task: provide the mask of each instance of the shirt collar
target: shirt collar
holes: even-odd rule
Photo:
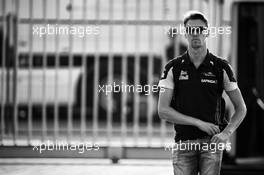
[[[201,64],[202,65],[207,66],[211,66],[213,63],[211,59],[209,50],[207,48],[207,53],[205,58]],[[186,51],[186,56],[184,60],[185,63],[188,64],[192,64],[191,60],[190,59],[188,51]]]

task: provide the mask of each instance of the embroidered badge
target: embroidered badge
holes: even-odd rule
[[[179,80],[188,80],[189,78],[187,71],[185,71],[181,70],[179,78]]]

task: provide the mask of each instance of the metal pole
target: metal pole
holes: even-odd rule
[[[68,77],[68,110],[67,115],[68,121],[67,126],[68,137],[68,141],[71,141],[72,137],[73,124],[72,121],[73,114],[72,113],[73,110],[72,109],[73,107],[71,103],[72,103],[72,83],[73,85],[72,79],[72,75],[73,57],[73,53],[72,55],[73,47],[73,37],[71,33],[69,36],[69,61],[68,70],[69,68]],[[72,21],[73,15],[72,8],[70,11],[70,25],[72,25]],[[70,4],[72,7],[73,3],[73,0],[70,0]]]
[[[32,140],[32,71],[33,53],[33,39],[32,34],[30,29],[29,31],[29,67],[28,84],[28,142],[29,146]],[[33,17],[33,0],[30,0],[29,5],[29,15],[30,21]],[[32,21],[31,21],[29,26],[31,30],[32,28]]]
[[[127,132],[127,111],[127,104],[126,106],[127,100],[127,92],[125,91],[126,92],[122,92],[121,103],[121,133],[122,137],[121,139],[122,145],[124,145],[126,140]],[[127,57],[126,53],[127,49],[127,40],[126,36],[127,30],[127,25],[124,24],[123,27],[123,42],[122,47],[123,45],[122,65],[122,82],[125,84],[127,84]],[[127,20],[127,0],[123,0],[123,20]]]
[[[7,24],[5,18],[5,0],[2,0],[2,18],[3,16],[2,24],[3,28],[2,39],[2,59],[1,76],[1,92],[2,96],[1,105],[1,144],[4,145],[5,131],[6,127],[5,125],[6,123],[5,118],[6,112],[5,114],[6,104],[6,90],[4,84],[5,86],[6,81],[5,74],[6,76],[6,71],[5,67],[6,63],[5,58],[6,60],[6,26]]]
[[[86,134],[86,108],[87,100],[86,96],[87,82],[87,70],[86,72],[87,66],[87,60],[86,53],[87,53],[86,49],[86,45],[87,39],[86,41],[86,36],[84,36],[82,42],[82,53],[83,51],[82,58],[82,62],[83,64],[82,69],[83,74],[81,84],[82,85],[81,90],[82,94],[81,99],[81,136],[83,141],[84,141]],[[87,12],[86,5],[86,0],[83,0],[83,20],[87,19],[86,18],[86,10]]]
[[[46,35],[43,35],[43,62],[42,73],[43,71],[42,80],[42,97],[43,101],[42,106],[42,141],[44,142],[46,138],[47,134],[47,124],[46,107],[46,77],[47,55],[47,46],[46,48],[47,43],[47,39]],[[47,0],[43,0],[43,19],[46,20],[47,16]]]
[[[153,52],[153,26],[149,26],[148,31],[149,36],[148,34],[149,49],[150,53],[148,59],[148,85],[153,85],[153,63],[154,59]],[[152,114],[153,108],[152,102],[153,100],[153,94],[151,91],[147,98],[148,103],[147,114],[147,127],[148,145],[152,144],[151,143],[151,141],[153,133],[153,112]],[[153,20],[153,1],[151,0],[149,0],[150,7],[149,10],[149,19],[152,20]]]
[[[112,134],[112,125],[113,119],[112,121],[113,113],[113,95],[111,91],[107,96],[108,105],[107,106],[107,135],[108,145],[109,145],[111,140]],[[113,27],[111,26],[109,26],[109,52],[108,69],[108,84],[113,84],[113,56],[112,52],[113,48]],[[110,4],[109,19],[111,21],[113,17],[113,0],[110,0]]]
[[[54,115],[54,134],[53,139],[54,137],[54,142],[56,142],[56,140],[59,136],[59,131],[58,114],[58,76],[59,58],[59,36],[57,35],[55,35],[55,82],[54,80],[55,88],[55,94],[54,92],[55,98]],[[59,26],[60,22],[59,24],[60,14],[60,0],[57,0],[56,3],[56,17],[55,21],[56,20]]]
[[[19,1],[17,0],[18,1],[13,1],[13,5],[15,5],[14,13],[15,15],[14,19],[12,20],[12,24],[14,21],[14,25],[12,31],[14,36],[13,37],[14,41],[13,46],[14,51],[13,60],[14,58],[13,67],[13,106],[14,124],[15,134],[16,136],[14,141],[15,145],[18,137],[18,129],[19,131],[18,125],[19,127],[18,120],[18,114],[17,110],[18,106],[17,97],[17,86],[18,78],[17,80],[18,60],[18,35],[19,29],[18,31],[19,17]]]
[[[140,63],[139,52],[139,38],[140,32],[139,27],[137,24],[135,27],[135,50],[136,48],[135,54],[135,58],[134,71],[135,69],[134,76],[134,87],[135,87],[140,84],[139,83],[140,73],[139,75],[140,70],[140,66],[139,61]],[[134,118],[133,132],[135,145],[137,145],[139,134],[139,99],[139,95],[137,91],[135,91],[134,94],[134,105],[133,103],[134,109],[133,118]],[[140,11],[139,9],[140,5],[140,1],[138,0],[136,0],[136,19],[137,21],[140,17]]]
[[[95,143],[98,135],[98,94],[99,70],[99,57],[98,53],[99,47],[98,37],[96,34],[95,39],[95,49],[94,66],[94,88],[93,105],[93,143]],[[97,0],[96,3],[96,20],[99,20],[100,4],[100,0]]]

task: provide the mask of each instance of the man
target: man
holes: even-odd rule
[[[209,35],[208,29],[208,22],[204,15],[199,12],[191,11],[184,17],[184,26],[186,30],[185,36],[188,42],[188,48],[186,53],[170,61],[166,66],[159,83],[160,91],[159,96],[158,111],[160,118],[173,123],[176,131],[175,144],[189,143],[202,145],[202,147],[185,146],[185,149],[173,149],[173,166],[175,175],[197,175],[198,171],[202,175],[216,175],[220,173],[223,149],[204,149],[203,145],[214,143],[215,147],[226,142],[242,121],[246,113],[246,107],[243,98],[239,89],[231,67],[226,61],[215,56],[209,52],[206,46],[206,39]],[[219,113],[222,101],[221,97],[224,89],[234,106],[235,111],[232,117],[226,126],[222,127],[222,118],[219,117]]]

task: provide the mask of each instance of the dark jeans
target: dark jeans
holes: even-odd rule
[[[199,171],[199,175],[219,175],[220,173],[221,165],[223,150],[217,148],[215,144],[210,142],[210,138],[206,138],[204,139],[190,140],[177,142],[174,146],[173,153],[173,163],[174,175],[197,175]],[[180,146],[181,143],[181,148]]]

